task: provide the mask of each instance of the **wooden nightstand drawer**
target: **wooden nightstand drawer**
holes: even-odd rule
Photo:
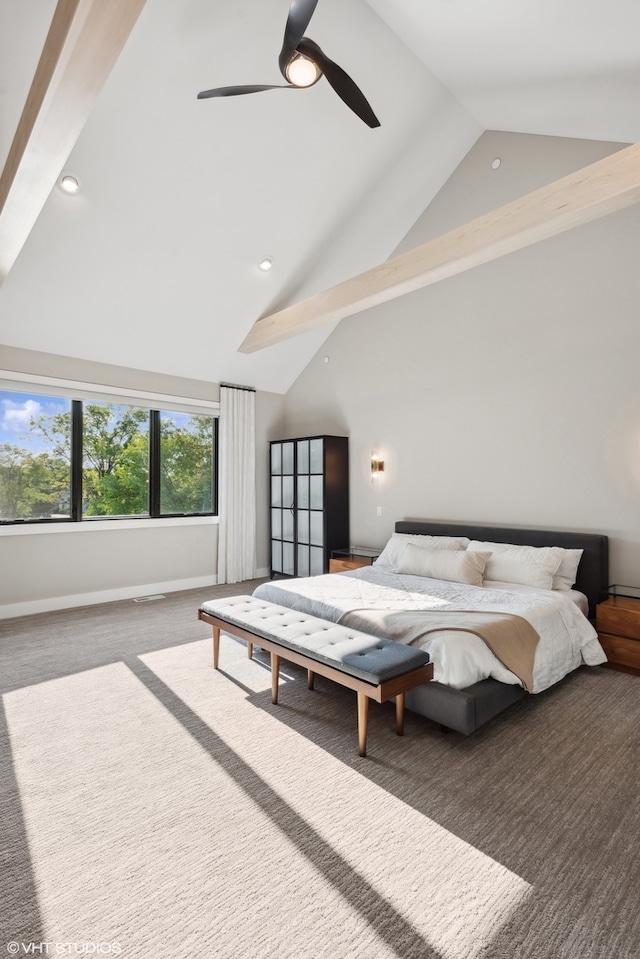
[[[596,606],[596,626],[601,644],[612,667],[640,673],[640,599],[615,594]]]
[[[333,551],[329,564],[329,573],[338,573],[356,569],[372,565],[379,555],[379,550],[363,547],[350,547],[352,548],[337,549]]]
[[[352,557],[337,559],[330,559],[329,568],[329,573],[336,573],[343,572],[371,565],[371,559],[367,557],[354,556]]]
[[[640,641],[640,600],[618,596],[614,596],[599,604],[596,608],[596,625],[599,632],[615,636],[621,636]]]
[[[617,664],[640,670],[640,641],[631,639],[617,635],[611,635],[603,633],[598,633],[599,640],[611,664]]]

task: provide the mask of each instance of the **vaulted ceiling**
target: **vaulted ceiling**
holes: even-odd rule
[[[290,0],[148,0],[64,167],[80,177],[80,195],[67,198],[55,187],[0,291],[0,343],[205,380],[242,382],[277,392],[285,392],[330,332],[330,325],[247,356],[237,350],[257,319],[385,261],[484,129],[622,142],[640,141],[640,5],[630,0],[420,0],[320,0],[307,33],[358,82],[381,120],[381,128],[370,130],[343,105],[324,80],[304,92],[277,90],[232,99],[196,101],[198,90],[235,83],[279,83],[277,59]],[[0,0],[0,166],[8,153],[55,6],[55,0]],[[261,274],[256,265],[265,254],[273,258],[273,270]]]

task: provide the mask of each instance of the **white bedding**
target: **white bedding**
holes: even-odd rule
[[[597,665],[606,662],[606,656],[598,640],[596,631],[580,609],[585,597],[572,590],[541,590],[534,587],[492,584],[491,588],[464,585],[394,572],[387,568],[371,566],[348,572],[300,579],[273,581],[259,585],[254,596],[336,622],[349,611],[365,609],[414,610],[478,610],[510,613],[525,618],[541,636],[535,654],[533,693],[542,691],[582,664]],[[434,665],[434,680],[461,690],[489,676],[504,683],[522,685],[517,676],[503,666],[480,637],[475,634],[445,629],[430,633],[415,644],[429,652]]]

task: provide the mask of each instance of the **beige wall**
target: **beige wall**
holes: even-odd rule
[[[3,581],[0,590],[0,617],[139,596],[155,592],[215,584],[217,540],[217,525],[180,525],[156,527],[139,522],[137,528],[130,528],[126,522],[109,524],[109,528],[89,528],[31,533],[17,532],[0,536],[0,547],[3,557]]]
[[[216,583],[218,530],[217,521],[177,520],[76,524],[44,530],[5,528],[0,531],[1,576],[0,581],[0,618],[40,611]],[[2,347],[0,369],[69,380],[214,402],[219,399],[219,385],[92,363],[30,351]],[[267,488],[268,436],[281,430],[283,396],[259,391],[256,395],[257,517],[258,541],[257,568],[264,573],[269,567]]]
[[[351,437],[351,495],[352,543],[381,546],[400,517],[428,518],[607,532],[611,537],[611,581],[640,585],[640,332],[639,207],[634,207],[341,322],[285,397],[285,429],[289,435],[320,431],[345,433]],[[621,145],[487,132],[481,138],[402,243],[400,252],[619,149]],[[368,464],[373,449],[381,451],[386,463],[384,477],[372,485]],[[503,161],[497,171],[490,166],[496,156]]]

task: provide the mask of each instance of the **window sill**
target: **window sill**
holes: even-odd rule
[[[139,529],[180,526],[219,525],[219,516],[179,516],[177,517],[100,520],[88,520],[80,522],[28,523],[0,527],[0,537],[13,535],[73,533],[83,533],[106,530]]]

